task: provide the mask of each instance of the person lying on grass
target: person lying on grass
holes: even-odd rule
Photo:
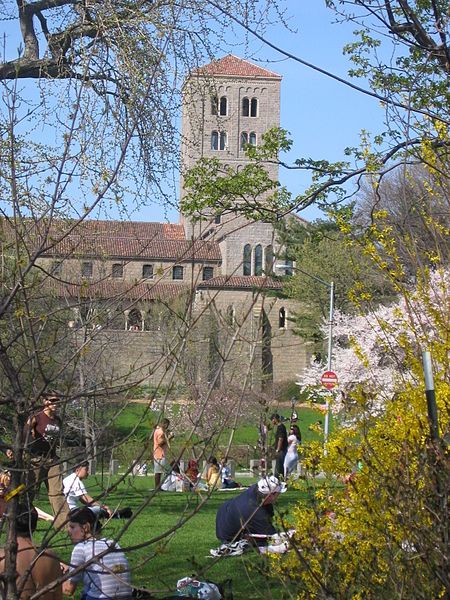
[[[131,600],[132,594],[130,579],[130,570],[127,558],[117,543],[103,537],[99,537],[102,528],[96,516],[88,507],[72,510],[69,515],[68,532],[72,542],[75,546],[72,552],[69,569],[70,578],[63,583],[63,594],[68,595],[73,595],[79,583],[83,582],[82,600],[95,600],[110,599]]]

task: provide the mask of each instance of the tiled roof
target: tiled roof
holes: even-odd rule
[[[197,240],[193,243],[185,239],[184,230],[181,225],[149,222],[105,221],[85,221],[77,225],[70,234],[64,235],[71,227],[70,221],[53,221],[48,236],[45,221],[35,222],[30,220],[29,225],[24,234],[24,240],[30,250],[40,244],[44,234],[47,249],[42,256],[53,257],[74,258],[93,257],[101,259],[114,258],[127,260],[135,258],[146,260],[153,259],[180,262],[191,260],[218,262],[222,259],[218,242]],[[0,226],[4,239],[13,242],[14,237],[12,223],[5,219],[0,219]]]
[[[185,240],[185,235],[183,226],[179,224],[172,224],[156,222],[141,222],[127,221],[105,220],[85,220],[77,226],[75,230],[79,235],[104,236],[108,236],[121,238],[144,239],[151,239],[156,237],[160,239],[181,240]],[[68,229],[70,225],[70,221],[62,221],[64,230]],[[62,229],[60,224],[60,230]]]
[[[102,236],[87,236],[71,235],[57,243],[44,256],[73,257],[79,258],[84,257],[113,258],[129,259],[136,258],[148,260],[152,259],[182,262],[190,260],[211,261],[217,262],[221,260],[221,256],[219,244],[215,242],[197,240],[193,242],[182,240],[173,240],[161,239],[156,236],[151,239],[142,239]]]
[[[237,57],[233,55],[227,55],[221,59],[216,60],[193,71],[192,74],[216,76],[229,76],[255,78],[268,78],[281,80],[282,77],[278,74],[256,65],[246,60]]]
[[[69,299],[73,299],[79,301],[83,299],[112,299],[119,300],[123,299],[132,300],[170,300],[179,296],[184,292],[188,292],[190,288],[187,285],[179,283],[141,282],[136,283],[124,281],[116,281],[106,280],[98,282],[88,283],[84,282],[79,284],[58,282],[54,280],[48,282],[47,286],[57,297]]]
[[[215,288],[248,289],[267,289],[278,290],[283,288],[281,282],[270,277],[260,276],[219,276],[199,283],[197,287],[200,289],[205,288]]]

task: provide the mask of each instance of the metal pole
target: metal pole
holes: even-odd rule
[[[333,329],[334,307],[334,282],[332,281],[329,285],[330,290],[329,309],[329,316],[328,339],[328,347],[327,366],[327,370],[330,371],[332,370],[332,353]],[[328,439],[329,431],[329,400],[327,396],[326,409],[324,431],[324,445],[326,445]],[[331,396],[332,392],[330,389],[329,393]]]
[[[428,418],[429,422],[431,438],[436,441],[439,437],[438,419],[436,399],[434,385],[431,359],[431,355],[429,351],[425,351],[422,353],[423,363],[423,367],[425,378],[425,388],[427,403]]]

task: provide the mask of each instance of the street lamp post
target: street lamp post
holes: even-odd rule
[[[328,332],[327,368],[327,371],[332,371],[332,360],[333,338],[334,301],[334,281],[328,282],[317,276],[307,272],[296,266],[292,267],[291,265],[277,264],[277,268],[292,268],[301,273],[325,286],[329,289],[329,309]],[[324,430],[324,445],[326,445],[329,434],[329,401],[327,396]]]

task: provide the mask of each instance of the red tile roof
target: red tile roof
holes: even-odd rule
[[[88,257],[102,259],[113,258],[129,260],[135,258],[145,260],[153,259],[180,262],[191,260],[218,262],[222,259],[218,242],[198,240],[193,242],[186,240],[182,225],[148,222],[110,221],[99,221],[89,220],[78,223],[72,232],[70,220],[53,221],[48,232],[46,221],[34,222],[30,220],[29,226],[24,234],[24,240],[30,250],[42,244],[48,249],[42,254],[47,257],[76,258]],[[0,219],[0,228],[4,235],[5,240],[13,241],[13,226],[11,221]]]
[[[229,276],[231,277],[225,276],[219,276],[200,283],[196,286],[200,289],[207,288],[215,288],[248,289],[267,289],[278,290],[283,288],[281,282],[270,277],[260,276]]]
[[[88,236],[70,235],[57,243],[45,253],[45,256],[72,257],[80,258],[89,257],[104,259],[110,258],[127,259],[138,258],[144,260],[167,260],[179,262],[194,260],[219,262],[221,258],[219,243],[199,240],[192,242],[185,240],[174,240],[162,239],[155,236],[151,239],[138,238],[140,239],[109,236]]]
[[[268,78],[281,80],[283,78],[278,74],[256,65],[246,60],[237,57],[233,55],[228,55],[220,59],[212,62],[197,69],[191,73],[194,75],[227,76],[250,78]]]
[[[126,221],[104,220],[85,220],[77,225],[75,232],[81,235],[92,235],[107,236],[124,238],[145,239],[151,239],[157,237],[160,239],[181,240],[185,240],[185,235],[183,226],[179,224],[173,224],[154,222],[140,222]],[[59,230],[67,231],[70,226],[70,221],[63,221],[55,224]]]

